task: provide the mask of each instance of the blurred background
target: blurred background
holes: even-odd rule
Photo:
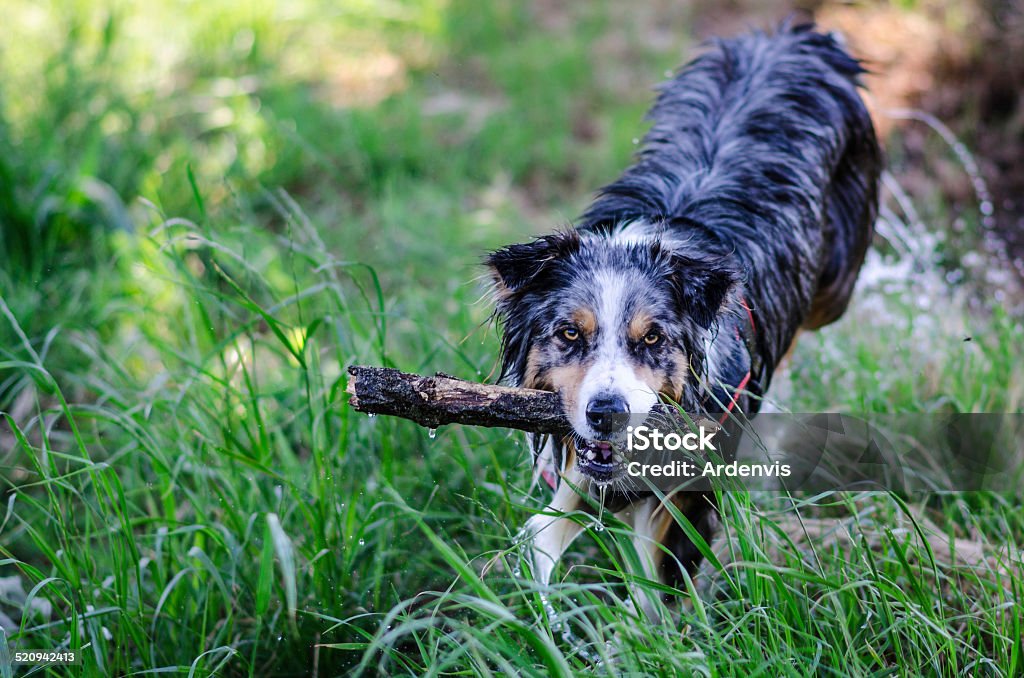
[[[901,0],[868,2],[683,2],[395,0],[155,0],[146,3],[45,0],[5,3],[0,56],[0,407],[0,506],[0,626],[13,643],[41,647],[89,642],[90,661],[106,673],[240,659],[250,676],[311,658],[309,637],[339,643],[333,651],[356,662],[380,611],[451,579],[450,556],[433,553],[416,525],[426,525],[471,554],[502,548],[526,513],[508,497],[526,485],[526,469],[502,475],[525,458],[517,439],[498,431],[451,430],[435,437],[402,422],[370,422],[344,408],[344,366],[358,361],[493,380],[498,346],[478,277],[484,251],[568,224],[598,188],[623,170],[643,133],[654,86],[696,53],[702,41],[800,16],[840,32],[869,69],[867,98],[889,157],[879,235],[849,315],[827,331],[804,339],[773,394],[784,410],[1018,411],[1024,390],[1021,282],[1024,275],[1024,4],[1015,0]],[[402,507],[406,501],[424,512],[412,521]]]
[[[57,317],[63,327],[124,333],[129,317],[110,322],[109,300],[131,291],[131,264],[114,271],[129,240],[172,218],[187,218],[219,234],[239,225],[280,235],[287,220],[280,205],[283,193],[320,229],[325,246],[342,258],[375,266],[394,314],[404,316],[402,287],[428,286],[432,322],[452,313],[450,286],[472,282],[483,250],[570,222],[596,189],[624,167],[645,127],[640,118],[652,99],[652,88],[709,37],[771,26],[787,16],[817,20],[823,29],[840,30],[873,73],[866,78],[872,110],[888,151],[891,185],[905,194],[892,210],[947,240],[939,253],[952,270],[962,267],[946,250],[974,253],[967,261],[1006,292],[1023,273],[1024,111],[1019,88],[1024,79],[1024,21],[1021,3],[990,0],[838,3],[734,2],[645,2],[628,8],[617,3],[497,2],[485,6],[454,2],[257,2],[11,3],[0,59],[0,219],[5,297],[29,335],[39,340]],[[14,395],[9,384],[0,387],[0,404]],[[909,217],[899,207],[912,203],[917,212]]]

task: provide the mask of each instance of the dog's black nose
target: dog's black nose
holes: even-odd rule
[[[625,430],[629,417],[629,410],[627,402],[621,397],[616,395],[602,395],[595,398],[588,403],[586,414],[588,424],[597,432],[603,434],[611,434]]]

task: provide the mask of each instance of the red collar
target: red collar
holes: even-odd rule
[[[735,407],[740,396],[751,380],[755,361],[755,351],[754,340],[756,329],[753,312],[745,298],[741,297],[739,301],[740,305],[746,312],[749,325],[746,332],[741,333],[740,326],[736,327],[736,337],[746,344],[749,356],[750,367],[735,389],[729,402],[719,420],[719,424],[723,424]]]

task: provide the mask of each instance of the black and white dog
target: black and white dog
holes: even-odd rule
[[[833,36],[804,25],[719,41],[664,85],[648,117],[653,124],[634,163],[616,182],[604,187],[573,229],[495,251],[485,260],[493,277],[496,312],[503,326],[503,377],[510,384],[559,392],[572,428],[562,439],[533,440],[537,472],[556,490],[548,511],[527,521],[533,577],[546,584],[558,559],[583,527],[558,515],[587,507],[581,493],[616,477],[624,464],[619,444],[629,415],[646,413],[661,399],[671,399],[692,413],[720,414],[728,408],[755,414],[775,370],[801,328],[816,329],[838,319],[845,311],[873,232],[882,159],[870,117],[857,91],[861,66]],[[635,529],[635,545],[647,575],[673,585],[699,564],[700,554],[656,496],[631,496],[610,509]],[[718,516],[710,494],[679,491],[669,497],[704,538],[710,540]]]

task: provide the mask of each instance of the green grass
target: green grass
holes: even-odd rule
[[[3,225],[0,322],[0,655],[14,647],[82,649],[81,675],[268,675],[419,674],[988,675],[1021,675],[1024,518],[1019,494],[827,495],[788,504],[779,498],[722,494],[723,535],[702,575],[659,607],[663,624],[640,623],[627,613],[625,580],[647,596],[663,591],[622,571],[633,556],[624,526],[578,515],[590,528],[562,565],[549,595],[562,620],[587,647],[565,640],[544,615],[538,587],[517,575],[516,531],[546,498],[530,488],[524,441],[509,432],[449,427],[433,436],[407,422],[367,418],[346,407],[344,367],[355,362],[481,378],[494,374],[497,342],[477,280],[483,251],[565,223],[628,160],[653,83],[688,50],[644,39],[664,22],[649,8],[628,11],[610,2],[544,11],[515,3],[324,3],[312,2],[278,3],[151,3],[145,14],[124,2],[102,11],[83,1],[18,7],[0,55],[0,220]],[[1024,391],[1021,325],[958,258],[978,243],[969,234],[904,253],[884,246],[847,318],[802,342],[773,397],[793,411],[1017,411]],[[964,283],[947,284],[942,267],[966,271]],[[990,556],[973,566],[962,559],[968,546]]]

